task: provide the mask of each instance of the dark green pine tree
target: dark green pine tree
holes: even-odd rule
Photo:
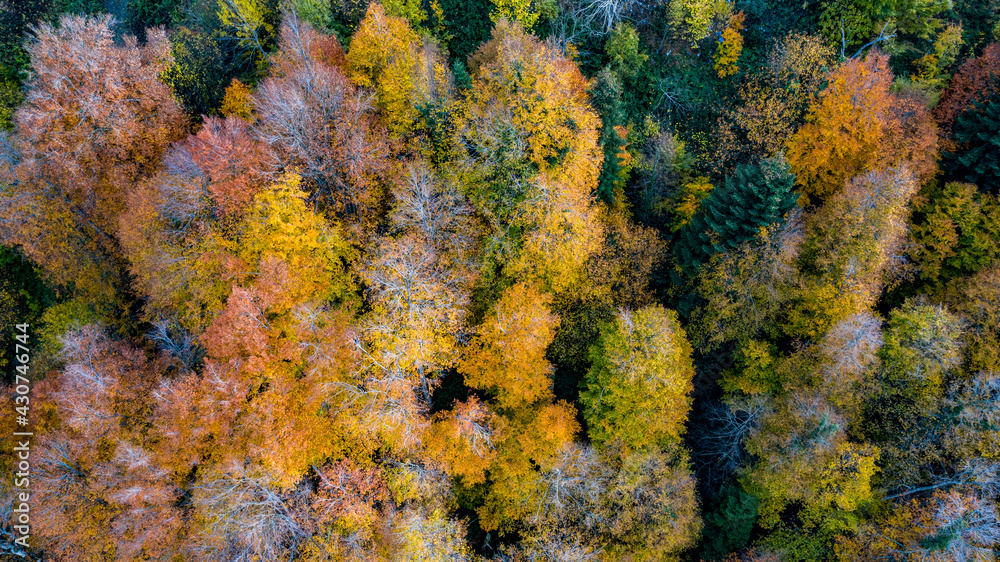
[[[601,116],[602,124],[600,140],[604,153],[604,160],[597,190],[597,197],[604,202],[612,203],[614,199],[614,188],[621,172],[620,162],[618,156],[622,148],[622,140],[615,129],[616,126],[622,125],[624,120],[622,98],[622,88],[614,73],[606,67],[598,74],[594,83],[590,90],[591,101]]]
[[[675,248],[677,263],[685,274],[692,277],[696,274],[699,267],[717,253],[731,249],[756,236],[761,228],[781,221],[783,216],[795,206],[798,196],[793,190],[795,178],[783,158],[762,159],[754,164],[736,166],[735,174],[726,178],[724,185],[713,190],[692,219],[680,232]]]
[[[954,179],[976,184],[981,191],[1000,192],[1000,93],[995,92],[984,101],[976,103],[965,111],[956,119],[953,130],[953,136],[959,147],[958,151],[944,154],[944,168]]]

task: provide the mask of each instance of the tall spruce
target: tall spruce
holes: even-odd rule
[[[622,87],[620,82],[609,68],[605,68],[598,75],[590,91],[591,101],[600,114],[602,121],[600,140],[604,154],[604,159],[597,190],[597,198],[607,203],[612,203],[614,199],[614,192],[616,183],[621,181],[621,166],[619,159],[623,141],[616,128],[622,125],[624,121],[624,113],[622,99]]]
[[[793,190],[795,177],[782,157],[759,160],[753,164],[737,166],[734,174],[726,178],[724,185],[713,190],[689,223],[679,233],[679,238],[675,248],[677,263],[685,274],[693,276],[701,265],[707,262],[714,254],[731,249],[752,238],[759,232],[761,227],[780,222],[783,216],[794,207],[798,196]]]
[[[944,153],[944,166],[947,172],[956,179],[976,184],[981,191],[1000,192],[1000,92],[995,92],[982,102],[976,102],[958,117],[954,125],[954,138],[958,146],[956,152]]]

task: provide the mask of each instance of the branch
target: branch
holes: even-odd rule
[[[877,38],[861,47],[851,58],[857,58],[865,49],[878,43],[895,37],[895,34],[888,36],[884,36],[883,33],[891,21],[887,20],[879,34]],[[842,54],[843,57],[843,51]]]
[[[890,500],[908,496],[917,493],[957,484],[957,482],[947,481],[936,484],[917,488],[891,495],[886,496],[885,499]]]

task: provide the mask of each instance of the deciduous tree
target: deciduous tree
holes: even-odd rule
[[[592,256],[587,266],[587,275],[596,297],[608,300],[615,307],[639,308],[650,304],[655,300],[651,285],[655,274],[667,258],[667,245],[656,230],[633,223],[625,213],[612,211],[605,214],[606,238],[601,250]]]
[[[352,37],[347,57],[348,75],[356,85],[375,90],[377,103],[384,112],[386,125],[393,134],[398,135],[411,132],[418,115],[414,70],[417,64],[418,37],[404,18],[387,15],[380,3],[374,2],[369,5],[365,18],[359,24],[358,30]]]
[[[908,161],[919,178],[928,178],[934,170],[934,155],[936,151],[936,133],[926,109],[916,100],[895,96],[889,92],[894,77],[888,67],[886,54],[872,53],[862,59],[850,59],[829,74],[829,83],[810,108],[806,123],[786,143],[788,159],[802,192],[809,197],[827,198],[841,189],[848,179],[861,173],[886,166],[897,166]]]
[[[502,265],[507,276],[526,281],[539,281],[557,293],[579,285],[585,260],[599,248],[601,231],[590,196],[596,186],[601,166],[597,116],[589,107],[586,82],[576,65],[525,33],[518,25],[504,22],[497,25],[492,38],[471,59],[475,82],[456,122],[457,143],[461,150],[461,162],[469,171],[467,195],[487,225],[487,263]]]
[[[1000,232],[1000,203],[994,195],[978,193],[975,186],[970,184],[946,183],[941,192],[917,207],[921,218],[914,220],[913,235],[915,242],[920,244],[915,256],[921,270],[921,277],[940,289],[953,279],[973,274],[992,263],[1000,256],[1000,244],[997,237]]]
[[[444,470],[451,475],[462,478],[466,484],[477,484],[483,480],[486,470],[495,457],[496,443],[499,439],[496,415],[489,411],[486,405],[473,396],[464,402],[456,403],[451,410],[440,412],[436,415],[434,422],[424,438],[424,443],[429,455],[444,465]]]
[[[24,104],[16,113],[18,155],[0,173],[10,186],[3,195],[3,237],[9,244],[19,244],[58,285],[71,286],[99,302],[111,302],[115,291],[122,288],[124,271],[116,236],[127,193],[159,164],[164,149],[182,130],[183,116],[167,87],[157,77],[171,63],[170,46],[162,29],[150,30],[142,47],[131,37],[118,47],[112,43],[111,18],[64,16],[57,27],[42,23],[36,30],[37,40],[28,47],[34,71]]]
[[[553,338],[559,322],[558,316],[549,311],[551,298],[530,286],[519,284],[508,289],[480,327],[466,348],[459,369],[469,386],[491,392],[500,408],[513,409],[552,397],[552,367],[545,357],[546,350]]]
[[[651,559],[669,557],[694,546],[700,536],[703,525],[700,517],[694,477],[691,473],[685,453],[674,449],[653,447],[646,451],[632,453],[622,458],[620,468],[615,476],[607,483],[601,503],[603,523],[599,528],[608,535],[608,551],[613,559],[625,559],[637,555]]]
[[[957,369],[962,360],[962,321],[942,306],[922,304],[918,302],[908,302],[891,313],[883,347],[879,353],[881,363],[873,390],[868,392],[864,408],[864,422],[860,425],[867,439],[881,449],[884,478],[897,486],[918,486],[925,482],[930,469],[942,461],[944,450],[942,443],[947,424],[936,421],[948,419],[941,409],[945,380]]]
[[[878,449],[869,445],[849,442],[844,431],[844,419],[822,396],[812,395],[807,391],[796,391],[777,400],[771,413],[762,419],[761,424],[747,442],[747,450],[758,459],[745,473],[741,481],[745,490],[760,499],[760,525],[772,529],[778,522],[780,513],[789,502],[801,501],[805,508],[802,519],[816,523],[830,510],[854,511],[873,498],[872,477],[877,470]]]
[[[800,212],[790,215],[784,226],[773,225],[764,229],[754,238],[727,252],[717,255],[700,270],[697,280],[698,293],[706,302],[693,311],[693,322],[689,329],[696,347],[708,350],[725,342],[752,338],[767,330],[788,300],[789,289],[799,281],[796,263],[803,240],[803,222]]]
[[[641,450],[655,446],[668,446],[679,442],[690,405],[688,394],[691,390],[694,373],[690,345],[675,313],[658,306],[652,306],[633,312],[621,311],[615,321],[603,330],[599,341],[592,350],[593,365],[586,379],[587,390],[581,394],[591,439],[601,445],[620,441],[626,451]]]
[[[1000,522],[997,515],[997,508],[989,500],[971,494],[953,491],[936,493],[925,501],[915,500],[899,505],[875,522],[863,525],[854,538],[841,538],[837,549],[840,560],[865,559],[891,557],[906,560],[928,560],[935,561],[988,559],[992,554],[991,550],[1000,538]]]
[[[343,217],[353,237],[371,229],[372,215],[385,197],[376,181],[385,168],[388,148],[384,134],[376,123],[370,96],[356,88],[325,54],[339,50],[335,39],[318,34],[304,22],[289,19],[282,27],[280,49],[281,55],[277,75],[262,81],[253,99],[258,120],[257,133],[277,150],[283,164],[298,166],[310,194],[311,199]]]
[[[956,306],[965,316],[968,326],[965,336],[967,342],[966,353],[967,368],[973,372],[994,369],[1000,359],[1000,298],[995,288],[1000,280],[1000,267],[994,265],[979,272],[968,281],[962,291],[962,296]]]
[[[833,51],[819,37],[797,33],[792,33],[780,40],[768,54],[766,71],[758,74],[752,74],[740,85],[736,95],[736,103],[722,108],[713,150],[713,170],[730,173],[734,164],[757,157],[772,157],[784,150],[786,143],[805,116],[814,95],[822,88],[826,75],[833,65]]]
[[[955,119],[977,101],[983,101],[991,95],[997,88],[997,83],[993,78],[1000,73],[1000,44],[995,43],[987,46],[982,55],[968,60],[960,67],[946,89],[942,93],[941,98],[934,111],[934,115],[941,127],[943,133],[947,134],[951,132]]]
[[[113,340],[94,324],[68,334],[62,339],[66,366],[32,394],[32,409],[51,407],[50,422],[62,428],[46,431],[39,444],[37,473],[31,477],[38,518],[33,528],[39,534],[47,550],[70,559],[101,557],[118,560],[160,556],[177,550],[182,514],[176,503],[180,492],[169,471],[150,450],[156,444],[146,430],[152,421],[150,394],[157,375],[165,370],[163,361],[149,361],[140,350]]]
[[[784,330],[790,335],[818,340],[834,322],[851,314],[861,312],[873,305],[883,287],[897,275],[903,262],[898,257],[902,252],[905,239],[910,200],[918,187],[914,177],[906,167],[863,174],[853,179],[819,211],[809,219],[803,254],[803,269],[810,273],[803,281],[796,304],[789,313]]]

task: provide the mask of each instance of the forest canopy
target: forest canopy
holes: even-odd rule
[[[869,0],[0,0],[0,361],[3,383],[0,555],[5,559],[73,561],[196,560],[596,562],[683,561],[994,561],[1000,553],[1000,4],[992,1]]]

